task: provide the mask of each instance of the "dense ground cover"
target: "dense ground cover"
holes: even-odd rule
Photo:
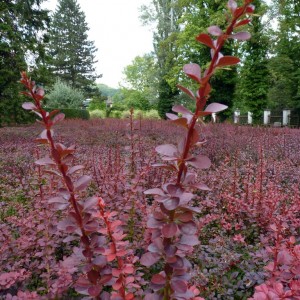
[[[194,191],[193,206],[199,209],[195,219],[200,243],[190,255],[192,267],[190,284],[195,286],[195,293],[206,299],[246,299],[254,295],[254,299],[300,299],[299,275],[300,271],[299,227],[300,133],[298,129],[241,127],[228,124],[211,124],[204,126],[199,124],[197,130],[207,143],[194,151],[208,156],[213,163],[209,169],[198,171],[198,183],[202,183],[202,190]],[[46,171],[47,167],[34,164],[37,159],[44,157],[49,149],[34,142],[43,128],[38,124],[26,127],[0,128],[0,215],[1,225],[0,244],[0,299],[82,299],[81,291],[72,289],[82,272],[80,265],[81,257],[78,240],[71,238],[67,227],[61,226],[65,211],[56,211],[63,204],[48,200],[53,198],[61,187],[61,183],[55,174]],[[128,265],[126,289],[134,294],[137,299],[149,286],[150,273],[154,273],[161,267],[158,263],[146,268],[138,261],[149,245],[150,233],[147,222],[156,205],[152,196],[142,193],[148,189],[161,186],[172,175],[169,170],[151,166],[161,161],[154,148],[161,144],[175,143],[180,135],[181,129],[165,121],[139,120],[135,121],[106,119],[106,120],[75,121],[67,120],[58,124],[55,129],[55,140],[68,146],[76,144],[76,152],[71,158],[72,165],[85,165],[84,174],[90,175],[93,179],[87,190],[80,193],[86,197],[96,195],[102,197],[105,202],[105,212],[116,212],[104,220],[120,221],[115,227],[121,226],[124,233],[123,256]],[[112,289],[108,283],[107,292]]]

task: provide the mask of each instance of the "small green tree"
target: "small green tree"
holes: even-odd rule
[[[153,105],[157,104],[158,90],[158,76],[159,74],[155,58],[154,53],[149,53],[142,56],[135,57],[131,64],[125,67],[123,73],[125,76],[125,81],[128,85],[130,89],[138,91],[143,94],[143,97],[147,99],[147,101]]]
[[[48,96],[47,105],[48,106],[52,108],[80,108],[84,99],[84,94],[79,90],[71,87],[65,83],[58,79],[54,85]]]
[[[122,89],[122,92],[124,96],[124,103],[127,108],[128,109],[132,108],[147,111],[145,110],[149,110],[151,106],[149,102],[143,93],[137,90],[129,89]]]

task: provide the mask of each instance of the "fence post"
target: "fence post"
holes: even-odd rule
[[[253,119],[253,113],[252,112],[248,112],[247,119],[249,125],[252,125]]]
[[[283,113],[282,124],[284,126],[288,126],[290,122],[290,120],[291,110],[289,109],[284,109],[282,113]]]
[[[266,109],[264,110],[263,123],[264,125],[268,125],[270,123],[270,119],[271,113],[270,109]]]
[[[240,111],[241,110],[237,109],[234,111],[234,124],[238,124],[239,123]]]

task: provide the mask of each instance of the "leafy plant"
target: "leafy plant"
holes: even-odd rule
[[[232,32],[237,28],[250,22],[246,15],[253,14],[254,8],[250,1],[245,1],[243,5],[239,7],[235,1],[231,0],[227,3],[230,14],[228,21],[229,25],[224,32],[217,26],[210,26],[208,30],[209,34],[202,33],[197,36],[197,40],[211,49],[211,61],[208,67],[202,74],[200,66],[196,64],[189,64],[184,66],[183,70],[187,76],[198,83],[199,87],[196,96],[191,90],[179,85],[180,89],[196,102],[196,109],[193,113],[180,104],[173,107],[174,112],[182,114],[182,118],[172,114],[166,114],[172,122],[185,128],[187,132],[185,136],[179,140],[177,146],[173,144],[160,145],[155,149],[165,163],[156,166],[165,168],[174,173],[174,178],[160,187],[144,191],[149,195],[154,195],[157,204],[147,223],[148,227],[151,231],[151,242],[146,253],[141,257],[141,263],[149,268],[159,262],[163,263],[163,270],[152,276],[151,283],[152,293],[147,294],[146,299],[189,299],[193,297],[193,293],[187,284],[190,278],[189,274],[192,266],[186,257],[193,251],[193,247],[199,244],[197,224],[194,220],[194,213],[200,213],[199,209],[190,205],[194,196],[192,192],[195,189],[209,190],[207,186],[201,183],[196,183],[197,174],[189,168],[191,166],[202,170],[210,167],[211,161],[207,156],[200,154],[191,154],[190,150],[195,146],[202,146],[205,142],[200,136],[196,126],[197,118],[224,110],[227,106],[216,103],[212,103],[205,107],[211,88],[209,82],[216,69],[237,64],[241,60],[232,56],[223,56],[220,51],[227,39],[246,40],[250,38],[250,34],[246,32]],[[218,37],[214,41],[210,35]]]

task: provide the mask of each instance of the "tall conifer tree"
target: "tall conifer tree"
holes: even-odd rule
[[[89,29],[84,14],[76,0],[59,0],[58,5],[53,16],[53,20],[51,25],[49,49],[49,53],[52,58],[52,68],[55,75],[74,88],[80,89],[85,91],[87,95],[91,92],[91,86],[97,77],[94,64],[96,63],[95,56],[97,49],[94,44],[94,42],[88,39],[88,33]]]
[[[46,37],[45,33],[49,22],[48,11],[41,9],[40,5],[44,0],[32,0],[28,1],[20,0],[12,0],[8,1],[0,1],[0,123],[6,124],[12,122],[24,122],[27,114],[24,115],[19,94],[20,86],[18,83],[20,76],[20,72],[29,69],[28,65],[29,57],[31,62],[30,71],[36,66],[36,62],[44,57],[44,44]]]

